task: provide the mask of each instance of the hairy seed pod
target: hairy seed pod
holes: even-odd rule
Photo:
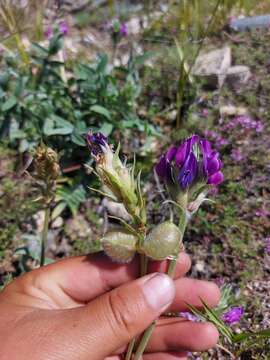
[[[146,237],[142,247],[142,251],[149,257],[155,260],[162,260],[176,257],[182,244],[182,233],[176,225],[171,222],[167,221],[167,222],[162,223],[155,227]]]
[[[111,231],[105,234],[105,235],[101,240],[103,247],[104,252],[114,261],[120,263],[127,263],[131,261],[135,254],[136,250],[136,246],[138,239],[136,236],[124,230],[118,230],[116,231]]]

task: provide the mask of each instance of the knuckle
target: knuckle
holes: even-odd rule
[[[112,315],[112,326],[119,335],[119,330],[125,332],[130,337],[134,332],[134,320],[136,313],[130,303],[130,300],[127,295],[124,294],[120,291],[117,290],[109,294],[109,303],[110,311]]]

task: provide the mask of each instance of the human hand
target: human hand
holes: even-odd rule
[[[153,273],[135,281],[138,276],[138,258],[134,259],[130,264],[124,265],[114,264],[102,255],[93,255],[66,259],[30,272],[16,279],[0,293],[0,338],[1,360],[119,360],[124,352],[129,341],[139,334],[165,311],[187,311],[186,302],[200,308],[200,297],[211,306],[215,306],[219,300],[220,294],[216,284],[182,277],[190,269],[190,258],[182,252],[178,261],[174,282],[165,274]],[[186,351],[203,351],[215,345],[218,339],[218,332],[211,323],[194,323],[178,318],[160,318],[146,350],[143,360],[163,360],[186,359]],[[165,272],[166,262],[149,264],[149,272]]]

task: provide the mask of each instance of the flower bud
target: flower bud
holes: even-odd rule
[[[60,167],[58,161],[58,156],[56,152],[50,148],[44,145],[42,145],[38,147],[34,156],[35,167],[36,173],[36,178],[37,178],[46,182],[56,180],[60,174]]]
[[[137,185],[133,173],[133,168],[129,168],[120,161],[119,154],[119,148],[114,152],[111,145],[108,144],[107,139],[102,133],[93,134],[90,132],[87,136],[87,141],[92,155],[96,162],[96,169],[101,181],[113,194],[116,198],[118,202],[123,203],[130,214],[140,217],[143,209],[138,206],[139,200],[137,194]]]
[[[135,255],[137,242],[138,242],[138,238],[134,235],[126,231],[121,229],[116,231],[111,231],[105,234],[105,235],[101,240],[104,252],[114,261],[120,263],[127,263],[131,261]]]
[[[177,226],[171,222],[167,221],[167,222],[162,223],[155,227],[146,237],[142,247],[142,251],[149,257],[155,260],[171,259],[177,256],[180,250],[182,243],[182,239],[183,235]]]

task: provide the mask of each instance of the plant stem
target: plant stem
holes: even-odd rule
[[[42,233],[41,248],[40,263],[40,267],[44,266],[45,260],[45,250],[47,242],[48,230],[50,214],[50,208],[48,205],[46,209],[45,208],[45,213],[44,224]]]
[[[140,254],[140,275],[141,277],[147,274],[148,260],[148,259],[144,254]],[[125,358],[125,360],[130,360],[135,346],[136,340],[136,338],[134,338],[129,344],[127,352]]]
[[[134,338],[129,344],[127,352],[125,358],[125,360],[131,360],[131,358],[135,344],[136,340],[136,338]]]
[[[140,360],[141,357],[144,352],[144,351],[151,336],[153,332],[156,325],[156,321],[154,321],[146,330],[144,333],[139,345],[136,352],[133,360]]]

